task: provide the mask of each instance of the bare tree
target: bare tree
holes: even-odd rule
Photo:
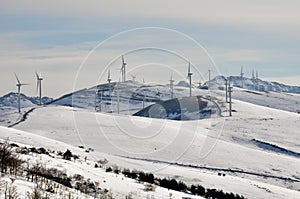
[[[0,144],[0,163],[1,173],[6,173],[9,171],[10,174],[17,175],[17,174],[20,170],[21,165],[25,162],[21,160],[14,152],[11,145],[9,144],[8,140],[5,140],[5,142]]]
[[[9,161],[12,155],[12,148],[8,142],[8,140],[5,140],[5,142],[1,144],[0,145],[0,163],[1,171],[2,173],[6,173]]]
[[[15,179],[11,179],[11,182],[6,181],[4,184],[4,199],[18,199],[19,197],[19,195],[17,191],[17,188],[14,184],[13,186],[14,180]]]
[[[32,193],[27,192],[29,193],[27,193],[27,198],[30,199],[42,199],[42,193],[39,187],[37,186],[36,185]]]

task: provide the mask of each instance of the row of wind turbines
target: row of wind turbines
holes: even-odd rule
[[[37,92],[39,93],[38,98],[39,96],[39,105],[42,105],[42,81],[43,79],[40,72],[40,76],[37,72],[35,72],[37,84],[36,91]],[[21,83],[21,82],[16,73],[14,73],[15,77],[16,77],[17,83],[16,85],[18,90],[18,111],[20,114],[21,110],[21,87],[25,85],[30,85],[26,83]]]
[[[229,116],[232,116],[232,97],[233,87],[230,83],[230,82],[226,77],[225,79],[225,87],[226,99],[226,103],[229,103]],[[189,60],[188,62],[188,67],[187,76],[189,83],[189,95],[191,98],[192,94],[192,76],[193,74],[191,70],[191,64]],[[122,81],[125,82],[126,80],[126,67],[127,63],[125,63],[124,58],[124,56],[122,56],[122,64],[121,69]],[[173,75],[171,72],[171,77],[169,81],[170,83],[170,87],[171,99],[174,98],[174,84],[175,80],[173,79]],[[107,79],[109,87],[109,96],[111,96],[111,90],[110,85],[112,80],[110,76],[110,69],[108,72],[108,79]],[[212,70],[210,68],[206,74],[207,75],[208,73],[208,89],[210,89],[211,74]],[[254,69],[252,72],[252,79],[258,79],[258,72],[256,72],[256,78],[254,75]],[[241,68],[241,78],[243,79],[244,72],[243,71],[243,65]],[[133,82],[135,82],[136,74],[135,76],[131,75],[133,79]],[[199,83],[199,87],[201,85],[200,81]]]
[[[189,96],[192,96],[192,77],[193,73],[191,71],[191,64],[189,60],[188,63],[188,70],[187,77],[189,81]],[[121,59],[122,63],[121,64],[121,76],[122,82],[126,82],[126,66],[127,64],[124,59],[124,57],[122,54]],[[171,98],[173,98],[174,94],[174,84],[175,80],[173,78],[173,74],[171,74],[170,84]],[[110,70],[108,70],[108,76],[107,80],[109,89],[109,97],[111,94],[111,81],[112,81],[111,77]],[[130,74],[132,78],[132,80],[134,83],[136,79],[136,75],[134,75]],[[209,76],[209,83],[210,81],[210,76],[211,70],[208,70]],[[145,82],[144,78],[143,80],[143,84]]]
[[[232,116],[232,98],[233,86],[228,78],[225,78],[225,87],[226,99],[226,103],[229,103],[229,116]],[[191,70],[191,65],[190,61],[187,61],[188,65],[187,76],[189,88],[189,95],[191,98],[192,94],[192,86],[193,88],[192,80],[192,76],[193,74]],[[121,59],[121,78],[122,82],[126,82],[126,66],[127,64],[124,59],[124,57],[122,54]],[[173,75],[171,72],[171,77],[169,81],[170,91],[171,98],[174,98],[174,84],[175,80],[173,79]],[[209,69],[207,73],[204,76],[208,75],[207,89],[210,89],[211,85],[211,74],[214,70]],[[108,76],[107,80],[109,89],[109,98],[111,95],[111,84],[112,80],[110,72],[110,70],[108,70]],[[241,71],[240,76],[242,85],[241,86],[243,89],[244,85],[244,73],[243,66],[241,66]],[[252,80],[257,80],[258,78],[258,73],[256,70],[256,75],[254,70],[253,68],[252,73]],[[130,74],[133,80],[134,83],[135,81],[136,75],[134,75]],[[200,88],[201,84],[199,81],[199,86]],[[144,79],[143,82],[144,84]]]

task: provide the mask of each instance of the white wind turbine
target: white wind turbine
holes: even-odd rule
[[[245,87],[244,86],[244,77],[243,66],[241,66],[241,74],[240,72],[241,80],[241,88]]]
[[[171,77],[169,81],[170,81],[170,87],[171,95],[171,99],[173,99],[174,91],[174,81],[176,80],[173,80],[173,73],[171,73]]]
[[[20,102],[21,104],[20,99],[21,86],[25,85],[29,85],[27,84],[22,84],[16,74],[15,72],[15,76],[17,80],[17,84],[16,85],[18,89],[18,111],[20,114],[21,110],[21,105]]]
[[[36,92],[39,92],[39,105],[42,105],[42,82],[43,78],[41,76],[41,72],[39,76],[37,72],[34,74],[36,74],[37,82]]]
[[[131,74],[130,75],[132,78],[133,83],[137,82],[136,81],[136,76],[138,75],[134,74],[135,75]]]
[[[112,80],[110,76],[110,70],[108,70],[108,79],[107,79],[109,90],[109,97],[111,97],[111,80]]]
[[[192,87],[192,77],[193,73],[191,71],[190,67],[190,63],[189,61],[188,70],[188,74],[189,82],[190,92],[190,96],[192,96],[192,89],[191,91]]]
[[[122,81],[125,82],[126,80],[126,67],[127,63],[125,63],[123,54],[122,57],[122,67],[121,67]]]

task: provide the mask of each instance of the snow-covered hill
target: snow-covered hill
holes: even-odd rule
[[[273,109],[266,110],[262,107],[256,107],[265,113],[263,117],[247,121],[252,117],[253,105],[236,101],[240,113],[232,118],[228,118],[222,134],[218,134],[219,121],[214,122],[204,121],[199,122],[193,121],[188,122],[166,121],[162,124],[161,120],[123,116],[112,116],[98,113],[95,115],[83,110],[64,107],[47,107],[38,109],[31,113],[29,119],[15,127],[31,132],[29,133],[12,129],[1,128],[0,138],[8,138],[13,141],[30,145],[34,143],[40,147],[63,151],[67,148],[81,156],[85,156],[94,161],[105,158],[113,165],[117,165],[123,168],[128,168],[154,172],[159,177],[175,177],[189,184],[200,183],[206,187],[221,189],[228,192],[233,192],[244,195],[248,198],[298,198],[300,194],[297,190],[299,189],[299,175],[298,171],[299,158],[291,157],[286,154],[282,154],[258,147],[250,142],[253,138],[270,142],[294,151],[300,150],[294,141],[298,134],[293,134],[293,127],[287,128],[288,124],[278,123],[281,118],[289,116],[288,120],[295,124],[294,128],[300,128],[297,126],[298,115],[280,111],[274,112]],[[120,177],[115,178],[109,174],[104,174],[90,167],[76,164],[74,168],[71,164],[59,161],[58,165],[62,165],[70,172],[79,172],[92,179],[106,179],[107,183],[115,193],[127,193],[131,190],[137,194],[141,194],[140,188],[130,182],[120,181]],[[95,149],[88,154],[76,146],[81,145]],[[158,126],[164,126],[158,135],[153,135]],[[280,137],[282,135],[280,129],[286,129],[286,135],[285,140]],[[246,122],[249,127],[249,133],[242,128]],[[266,132],[271,132],[274,140],[269,140]],[[122,188],[122,182],[129,183],[126,189]],[[100,123],[94,123],[95,116]],[[272,122],[277,123],[278,126],[271,126]],[[174,198],[182,198],[177,195],[173,193]],[[273,120],[265,119],[271,115]],[[124,134],[123,129],[130,135]],[[150,194],[163,194],[159,192]],[[242,115],[244,115],[241,119],[237,119]],[[164,195],[169,193],[162,191]],[[158,198],[166,198],[162,195]],[[118,126],[114,125],[117,120]],[[266,126],[268,130],[263,131]],[[257,130],[251,132],[252,128]],[[149,128],[144,127],[149,124]],[[55,161],[51,164],[56,165]]]
[[[165,101],[159,102],[155,104],[149,106],[134,114],[134,116],[141,116],[146,117],[166,119],[177,120],[193,120],[208,119],[208,118],[220,116],[222,111],[218,104],[211,99],[201,97],[200,95],[196,97],[189,97],[177,98]]]
[[[300,137],[296,130],[300,128],[298,122],[300,118],[298,114],[281,111],[234,100],[235,113],[233,117],[217,118],[206,120],[184,122],[116,115],[112,114],[92,113],[83,109],[76,109],[64,107],[45,107],[33,111],[25,122],[21,123],[15,127],[39,135],[58,140],[77,146],[82,145],[96,149],[93,156],[98,159],[103,157],[103,153],[110,154],[110,161],[125,167],[154,171],[159,176],[174,176],[187,182],[193,182],[201,180],[208,187],[212,186],[244,195],[250,198],[255,193],[264,195],[258,198],[270,197],[275,198],[296,197],[300,188],[299,169],[300,159],[287,153],[280,153],[273,147],[263,147],[252,141],[256,140],[294,152],[299,154],[300,148],[296,141]],[[198,172],[224,173],[231,179],[241,179],[229,183],[227,179],[215,182],[208,178],[202,179],[199,175],[189,174],[186,170],[194,170]],[[242,186],[237,183],[245,179],[251,188],[247,190],[241,189]],[[285,193],[291,192],[284,196],[278,194],[278,190]],[[173,165],[171,170],[164,168],[168,165]],[[265,188],[272,191],[266,193]],[[267,183],[262,185],[259,183]]]
[[[159,177],[169,177],[181,180],[188,184],[200,183],[206,187],[219,189],[240,194],[250,198],[300,198],[300,174],[298,170],[300,164],[299,127],[300,116],[299,111],[300,95],[292,93],[268,91],[255,91],[243,88],[233,87],[233,117],[228,117],[227,108],[225,101],[225,93],[223,89],[224,77],[217,77],[210,83],[211,90],[192,87],[192,95],[202,99],[208,99],[207,104],[220,108],[220,117],[206,117],[201,120],[177,121],[130,116],[144,108],[149,111],[155,102],[159,104],[167,111],[170,103],[173,107],[175,100],[189,99],[189,88],[184,86],[174,86],[174,99],[171,99],[171,93],[168,85],[152,84],[138,84],[130,82],[118,84],[112,83],[111,98],[106,84],[72,93],[55,100],[53,104],[42,107],[29,107],[22,110],[27,112],[25,117],[15,112],[11,115],[3,114],[14,110],[13,107],[3,106],[0,118],[2,122],[7,124],[22,119],[22,121],[11,126],[16,129],[0,128],[0,138],[4,139],[8,137],[13,141],[29,145],[33,143],[55,149],[67,147],[84,155],[95,161],[105,158],[112,164],[120,167],[152,172]],[[102,90],[101,112],[95,112],[96,89]],[[86,175],[90,176],[90,168],[75,165]],[[94,149],[87,154],[76,147],[81,146]],[[117,192],[124,196],[123,188]],[[140,189],[137,185],[132,185],[133,189]],[[74,168],[67,163],[66,167]],[[244,85],[250,87],[245,80]],[[117,103],[119,99],[119,115]],[[98,177],[103,179],[101,172]],[[183,112],[188,110],[183,107]]]
[[[21,113],[18,113],[18,93],[11,92],[1,97],[0,98],[0,125],[3,126],[9,126],[23,119],[24,114],[33,108],[38,104],[39,104],[39,100],[38,97],[29,97],[23,94],[20,94],[21,109]],[[43,97],[42,100],[43,104],[47,104],[49,103],[54,99],[47,97]]]
[[[241,78],[240,76],[231,76],[227,78],[231,83],[232,86],[247,89],[247,90],[264,91],[284,92],[291,93],[296,93],[300,94],[300,86],[291,86],[283,84],[276,82],[270,82],[259,79],[253,78],[249,78],[245,77]],[[209,84],[210,89],[220,89],[224,90],[225,88],[225,76],[216,76],[215,78],[208,82],[204,83],[203,87],[208,87]]]
[[[111,86],[111,97],[109,97],[108,84],[99,85],[99,89],[104,91],[102,97],[101,112],[117,112],[117,101],[119,95],[119,109],[120,113],[127,115],[131,115],[150,105],[160,101],[163,101],[171,99],[171,94],[169,86],[165,85],[157,84],[143,84],[127,82],[125,83],[118,83],[120,84],[112,83]],[[80,90],[61,97],[53,102],[52,104],[83,108],[94,111],[95,109],[96,93],[97,87],[92,87],[92,88]],[[179,98],[188,96],[189,92],[188,88],[184,87],[176,86],[174,89],[174,98]],[[199,89],[195,89],[196,93]]]
[[[0,106],[8,106],[17,108],[18,106],[18,93],[11,92],[1,97],[0,98]],[[39,98],[37,97],[29,97],[21,93],[20,95],[21,103],[21,108],[32,107],[35,105],[39,104]],[[47,97],[42,97],[42,102],[43,104],[47,104],[51,102],[54,99]]]
[[[112,84],[112,89],[111,98],[107,97],[109,95],[107,89],[103,94],[103,100],[101,104],[101,112],[116,113],[118,109],[117,105],[118,93],[119,91],[119,113],[127,115],[132,115],[146,107],[160,101],[171,100],[171,94],[169,85],[151,84],[120,83],[117,87],[116,84]],[[300,94],[296,94],[284,92],[264,91],[254,91],[237,87],[234,87],[232,95],[233,99],[236,99],[254,104],[297,113],[300,112],[299,103],[300,105]],[[96,91],[96,86],[88,89],[84,89],[64,96],[54,101],[53,104],[60,105],[83,108],[91,111],[95,111]],[[224,89],[225,85],[224,77],[218,76],[211,81],[211,90],[204,89],[200,89],[193,85],[192,92],[193,96],[211,97],[216,97],[218,103],[222,110],[226,110],[225,103],[225,93]],[[173,98],[180,98],[189,96],[189,88],[184,86],[174,86],[174,94]],[[107,87],[107,83],[101,86],[103,87]]]
[[[47,169],[57,170],[69,176],[79,176],[80,178],[79,182],[84,188],[84,183],[93,184],[93,186],[86,186],[86,190],[99,186],[97,193],[95,192],[88,194],[83,193],[74,189],[79,185],[76,183],[72,183],[73,188],[64,187],[57,183],[47,181],[45,187],[39,186],[40,192],[52,199],[77,198],[85,198],[89,199],[96,198],[114,198],[118,199],[129,198],[168,198],[172,195],[172,198],[185,198],[189,197],[196,198],[203,198],[199,196],[192,196],[189,194],[171,190],[155,185],[147,186],[148,183],[139,182],[133,179],[126,177],[122,173],[117,174],[112,172],[106,172],[105,168],[101,168],[95,167],[95,164],[99,164],[95,157],[83,149],[64,143],[19,130],[0,127],[0,143],[2,143],[4,139],[9,138],[15,146],[20,147],[17,149],[23,151],[22,155],[18,154],[22,160],[26,160],[26,164],[30,167],[38,164],[40,168]],[[32,182],[27,179],[20,176],[9,175],[1,174],[0,179],[0,198],[4,198],[4,192],[5,186],[15,187],[19,197],[17,198],[28,198],[28,193],[32,193],[37,185],[43,183],[41,179],[40,182]],[[79,157],[79,159],[68,161],[57,155],[58,152],[68,150]],[[25,153],[26,149],[32,149],[34,148],[44,148],[48,152],[41,154],[34,152]],[[107,167],[112,166],[109,163]],[[112,168],[116,168],[115,164]],[[52,191],[44,191],[47,189]]]

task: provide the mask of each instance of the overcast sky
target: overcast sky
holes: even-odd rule
[[[149,1],[141,0],[106,1],[102,0],[76,1],[67,0],[63,1],[31,0],[24,1],[0,0],[0,66],[1,70],[0,81],[0,96],[16,89],[16,82],[13,73],[17,73],[21,81],[30,84],[21,88],[24,93],[32,96],[36,94],[34,71],[41,72],[43,77],[43,94],[52,97],[57,97],[76,89],[92,86],[106,79],[107,69],[111,70],[113,80],[118,81],[120,74],[119,69],[121,64],[120,55],[125,54],[129,73],[136,74],[138,80],[167,82],[172,71],[177,81],[184,79],[187,71],[187,60],[191,61],[195,81],[203,81],[208,77],[205,73],[208,69],[212,69],[214,74],[238,75],[242,64],[246,76],[250,77],[253,69],[258,70],[260,77],[272,80],[276,80],[295,85],[300,85],[300,62],[299,58],[300,50],[300,1],[286,0],[255,0],[249,1],[235,0],[217,1],[213,0],[203,1],[153,0]]]

